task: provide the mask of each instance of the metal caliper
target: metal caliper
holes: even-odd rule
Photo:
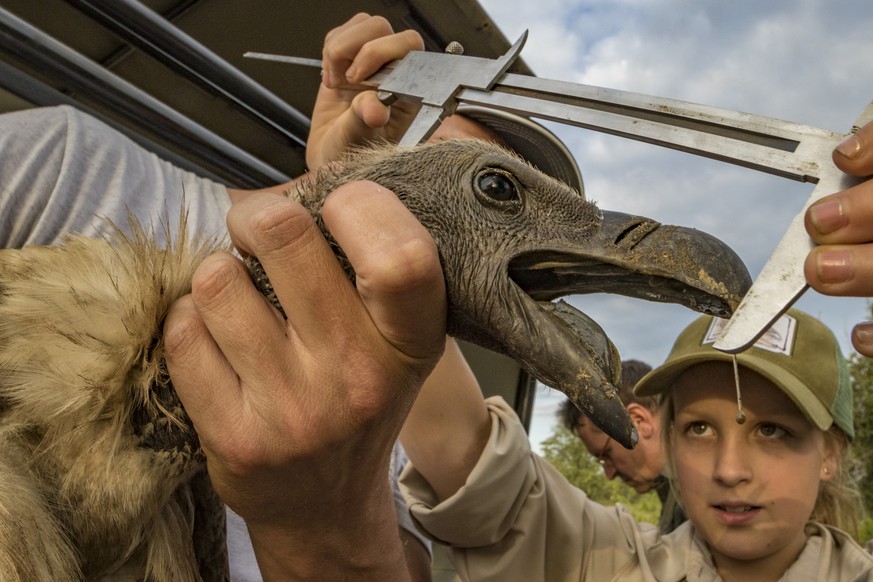
[[[803,272],[804,258],[815,244],[805,232],[804,213],[811,204],[827,195],[863,181],[840,172],[830,159],[834,147],[849,135],[782,120],[677,100],[606,88],[508,73],[528,37],[526,31],[501,58],[489,59],[458,54],[416,51],[388,64],[362,84],[378,89],[380,101],[389,105],[399,100],[421,106],[419,111],[400,142],[400,146],[413,146],[427,139],[445,116],[452,114],[460,103],[477,105],[607,133],[753,169],[789,179],[816,184],[812,193],[789,227],[713,347],[734,354],[752,345],[808,288]],[[320,60],[250,52],[243,56],[321,67]],[[852,132],[873,119],[872,101],[855,121]]]

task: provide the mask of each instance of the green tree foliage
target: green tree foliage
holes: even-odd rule
[[[849,368],[853,379],[854,397],[854,410],[856,437],[853,443],[853,452],[862,474],[866,476],[873,476],[873,360],[854,353],[849,359]],[[867,487],[862,491],[865,507],[873,511],[873,488]]]
[[[853,383],[854,395],[854,414],[856,435],[852,445],[853,456],[856,463],[854,475],[859,485],[867,518],[862,521],[860,535],[861,541],[873,539],[873,492],[873,488],[863,485],[869,483],[873,475],[873,360],[855,353],[849,356],[848,361],[849,368]]]
[[[590,499],[605,505],[620,503],[629,510],[638,521],[651,523],[657,525],[661,509],[660,501],[654,492],[639,494],[618,479],[610,481],[605,478],[601,466],[587,451],[580,439],[561,425],[558,425],[551,436],[544,441],[541,446],[544,458],[548,461],[574,485],[587,493]]]

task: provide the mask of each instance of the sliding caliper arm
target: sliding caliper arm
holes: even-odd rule
[[[740,352],[752,344],[808,289],[802,269],[806,255],[814,244],[805,231],[803,218],[807,207],[820,198],[860,182],[837,169],[830,158],[834,148],[847,134],[752,114],[630,92],[515,74],[506,72],[519,55],[527,37],[526,31],[503,57],[494,60],[455,54],[415,51],[390,64],[363,83],[379,90],[380,99],[388,105],[399,99],[422,106],[399,145],[413,146],[427,139],[445,116],[453,113],[459,103],[478,105],[589,129],[710,158],[794,180],[816,184],[803,210],[796,216],[763,269],[727,325],[715,348],[728,352]],[[314,60],[247,52],[247,56],[307,64],[321,64]],[[873,101],[855,121],[855,130],[873,119]]]

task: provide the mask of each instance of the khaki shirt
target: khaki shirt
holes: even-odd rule
[[[400,484],[417,524],[435,540],[448,545],[460,578],[475,582],[600,581],[720,581],[705,544],[688,521],[671,533],[662,535],[654,525],[636,522],[622,506],[606,507],[590,501],[584,493],[567,482],[552,466],[531,451],[526,433],[511,408],[499,396],[488,400],[493,425],[490,439],[466,483],[455,495],[440,504],[431,488],[413,466],[406,466]],[[811,522],[809,539],[802,553],[782,578],[787,581],[840,581],[873,580],[873,558],[842,531]]]

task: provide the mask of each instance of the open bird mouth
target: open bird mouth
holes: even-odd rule
[[[508,276],[530,297],[541,302],[572,294],[606,293],[619,294],[651,301],[676,303],[697,311],[721,317],[730,317],[752,282],[740,258],[721,241],[703,232],[688,228],[666,225],[642,217],[606,212],[604,216],[604,227],[597,237],[583,243],[522,252],[509,261]]]
[[[716,295],[706,290],[690,286],[687,282],[659,274],[643,273],[618,265],[592,260],[588,257],[576,257],[554,252],[533,252],[516,257],[509,264],[509,278],[526,294],[536,301],[545,302],[570,295],[601,293],[618,294],[651,301],[681,304],[694,310],[720,317],[729,317],[742,297]]]
[[[552,302],[557,298],[575,294],[610,293],[653,301],[681,304],[695,311],[729,318],[751,284],[751,278],[739,257],[726,245],[710,235],[693,229],[662,225],[649,219],[618,213],[604,212],[602,229],[587,239],[546,245],[519,251],[507,263],[507,275],[512,282],[514,310],[520,312],[521,329],[500,339],[509,352],[543,383],[564,392],[600,429],[629,449],[636,443],[636,433],[615,387],[620,383],[620,356],[600,325],[565,302]]]

